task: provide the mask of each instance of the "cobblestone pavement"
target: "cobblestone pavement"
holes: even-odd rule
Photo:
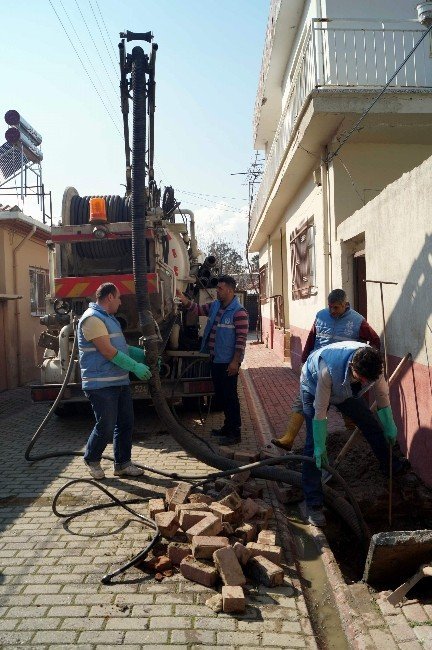
[[[425,648],[432,649],[432,599],[424,600],[408,599],[401,605],[394,607],[387,602],[386,598],[390,591],[375,593],[364,584],[354,584],[346,585],[329,549],[323,548],[323,558],[342,619],[344,619],[355,648],[376,648],[384,650],[420,650]],[[283,434],[289,406],[298,394],[298,378],[287,363],[282,363],[273,352],[262,345],[250,345],[244,371],[244,380],[252,382],[255,392],[259,396],[260,408],[265,416],[260,425],[270,427],[269,435],[264,435],[264,441]],[[342,420],[339,413],[331,409],[329,413],[329,432],[343,428]],[[304,441],[304,426],[294,445],[294,450],[301,449]]]
[[[103,585],[100,578],[144,547],[148,539],[148,531],[126,513],[115,508],[82,515],[66,525],[52,513],[52,497],[68,480],[88,477],[81,457],[54,458],[30,464],[24,460],[24,452],[32,434],[48,411],[47,406],[31,404],[28,387],[0,394],[0,438],[2,465],[0,480],[0,554],[3,570],[0,576],[0,647],[5,648],[109,648],[121,645],[127,650],[150,647],[156,650],[170,645],[187,649],[216,647],[220,650],[260,647],[269,649],[317,647],[309,619],[295,564],[289,548],[285,545],[286,581],[284,587],[251,589],[248,608],[244,615],[216,614],[204,604],[211,590],[187,581],[177,574],[158,583],[151,577],[137,569],[131,569],[115,584]],[[203,464],[188,456],[160,426],[151,408],[137,409],[133,457],[135,461],[167,471],[189,475],[207,470]],[[79,414],[68,418],[52,418],[33,451],[36,455],[67,449],[82,453],[92,424],[91,414],[81,407]],[[102,461],[108,475],[103,484],[119,498],[157,497],[171,484],[168,480],[149,474],[134,480],[115,478],[107,461]],[[71,487],[57,506],[67,512],[92,504],[104,497],[90,484],[80,483]],[[241,449],[254,450],[257,444],[251,413],[241,389],[244,436]],[[220,425],[221,414],[209,416],[205,429]],[[265,499],[273,499],[265,485]],[[139,505],[138,509],[146,515],[146,505]]]

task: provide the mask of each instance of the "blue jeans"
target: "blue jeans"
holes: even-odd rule
[[[131,390],[129,385],[115,386],[85,391],[86,395],[91,403],[96,422],[88,440],[84,456],[84,460],[89,463],[99,462],[108,443],[112,440],[115,464],[115,469],[122,469],[131,463],[132,435],[134,420],[133,404]]]
[[[389,467],[389,448],[384,436],[382,427],[379,421],[369,409],[365,401],[361,398],[352,397],[335,406],[341,413],[351,418],[360,430],[370,446],[379,463],[381,472],[387,476]],[[305,462],[302,468],[302,484],[307,506],[323,506],[323,494],[321,480],[321,472],[314,463]],[[313,458],[314,449],[312,420],[315,414],[313,403],[315,396],[301,389],[303,408],[306,425],[306,440],[303,454]],[[403,463],[397,457],[392,456],[393,473],[396,473]]]

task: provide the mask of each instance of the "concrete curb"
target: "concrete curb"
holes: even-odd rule
[[[310,532],[322,560],[337,610],[339,618],[349,646],[355,650],[376,650],[377,646],[367,631],[367,624],[363,620],[362,615],[355,606],[353,597],[350,593],[334,556],[330,548],[326,537],[321,530],[313,526],[309,525]],[[255,427],[255,431],[259,444],[264,447],[270,444],[272,428],[267,417],[259,396],[251,378],[247,375],[247,366],[240,375],[245,395]],[[295,561],[300,571],[300,566],[296,559],[295,542],[293,536],[287,525],[283,523],[283,517],[278,516],[278,524],[282,529],[280,533],[291,559]],[[269,491],[271,492],[273,504],[278,503],[272,487],[269,481]],[[385,619],[381,617],[383,627],[386,627]],[[300,583],[294,586],[301,589]]]

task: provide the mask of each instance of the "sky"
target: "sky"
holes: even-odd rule
[[[118,89],[118,45],[120,31],[153,32],[158,47],[156,66],[156,103],[155,168],[157,182],[174,187],[182,208],[194,210],[201,244],[220,237],[239,250],[244,250],[247,231],[247,207],[248,191],[244,175],[231,175],[247,170],[254,157],[252,123],[270,0],[113,0],[17,0],[1,3],[2,41],[0,112],[16,108],[43,137],[43,181],[53,197],[53,224],[59,221],[64,188],[74,186],[80,195],[99,194],[123,194],[125,179],[123,132]],[[22,206],[16,196],[1,197],[0,203],[19,204],[28,215],[41,218],[30,199]],[[81,63],[64,30],[62,23],[80,56]],[[136,43],[128,43],[129,53]],[[138,42],[148,52],[148,44]]]

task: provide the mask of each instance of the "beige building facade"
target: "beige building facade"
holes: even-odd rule
[[[416,386],[423,411],[417,416],[414,390],[395,386],[392,394],[400,426],[401,443],[425,480],[432,485],[432,470],[423,465],[411,441],[418,437],[417,429],[430,428],[430,404],[427,398],[428,367],[424,342],[429,331],[423,310],[413,298],[408,314],[407,288],[418,258],[425,254],[431,232],[426,201],[412,202],[390,201],[401,188],[414,182],[420,191],[419,176],[426,171],[432,152],[432,53],[430,36],[425,38],[374,107],[370,105],[427,29],[417,21],[416,0],[382,0],[378,3],[349,0],[276,0],[271,2],[267,36],[255,108],[254,130],[255,148],[265,150],[266,162],[262,181],[251,213],[248,250],[259,253],[263,340],[281,356],[290,357],[294,369],[299,369],[301,352],[317,311],[325,306],[330,289],[345,287],[352,306],[363,314],[384,339],[379,287],[364,280],[385,280],[399,283],[385,286],[385,317],[389,319],[387,345],[391,368],[408,352],[413,353],[418,379]]]
[[[50,229],[42,223],[23,214],[17,207],[7,208],[0,206],[0,391],[14,388],[39,378],[38,364],[41,363],[43,350],[37,347],[37,341],[43,329],[38,319],[45,313],[45,296],[48,291],[48,257],[46,243],[50,236]]]

